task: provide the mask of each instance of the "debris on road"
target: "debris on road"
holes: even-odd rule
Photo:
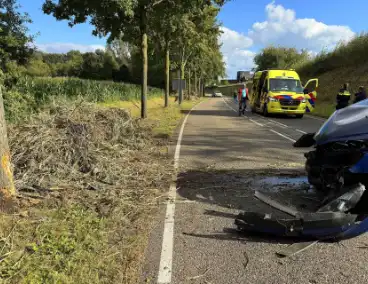
[[[296,208],[293,208],[282,204],[274,200],[273,200],[261,192],[256,190],[254,196],[258,199],[271,206],[292,216],[297,216],[298,214],[298,212]]]
[[[299,253],[309,248],[318,243],[318,239],[314,241],[305,242],[295,243],[293,244],[288,246],[285,248],[275,253],[277,255],[281,257],[290,257]]]
[[[365,187],[368,183],[368,136],[365,130],[368,126],[368,100],[339,111],[335,112],[324,124],[317,133],[304,134],[301,138],[294,143],[294,147],[308,147],[315,146],[315,150],[305,154],[309,185],[313,186],[317,192],[321,194],[320,207],[316,212],[300,212],[295,208],[281,204],[259,191],[255,190],[255,197],[274,208],[293,216],[295,218],[281,218],[268,213],[248,212],[240,213],[234,221],[240,231],[265,233],[276,236],[307,238],[314,240],[306,242],[294,244],[276,254],[283,256],[289,256],[294,255],[314,245],[320,240],[338,240],[355,237],[368,231],[368,192]]]

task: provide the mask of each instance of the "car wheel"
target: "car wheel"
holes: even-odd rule
[[[299,119],[303,118],[304,115],[303,114],[300,114],[296,115],[296,118],[300,118]]]

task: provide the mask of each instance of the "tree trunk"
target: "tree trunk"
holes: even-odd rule
[[[148,49],[147,28],[147,13],[146,9],[142,6],[141,15],[141,28],[140,26],[141,31],[142,41],[141,45],[142,57],[142,73],[141,94],[141,118],[146,118],[147,116],[147,84],[148,78],[147,80],[148,74]]]
[[[0,172],[0,211],[7,210],[11,205],[14,196],[16,192],[13,180],[13,176],[11,168],[10,157],[10,151],[7,138],[7,132],[4,109],[2,93],[0,88],[0,157],[1,161]]]
[[[166,52],[165,69],[165,76],[166,80],[165,85],[165,107],[168,107],[169,103],[170,82],[170,53],[169,46],[170,45],[166,44]]]
[[[183,61],[181,61],[180,66],[180,79],[183,80],[185,79],[185,65]],[[185,87],[180,83],[181,87],[179,89],[179,104],[181,104],[183,100],[183,89],[181,88]]]
[[[204,90],[205,88],[205,79],[202,79],[201,82],[201,96],[203,96],[204,98],[205,94]]]
[[[198,87],[197,80],[197,71],[195,71],[194,78],[194,90],[196,97],[198,92],[197,85]]]
[[[201,96],[201,86],[202,78],[200,77],[198,81],[198,95]]]
[[[191,95],[191,72],[192,71],[188,70],[188,97],[192,96]]]
[[[182,72],[180,67],[179,72],[179,86],[178,101],[179,105],[181,105],[182,101],[183,92],[182,88],[182,84],[181,80],[182,76],[181,72]]]

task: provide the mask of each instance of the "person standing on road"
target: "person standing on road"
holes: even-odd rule
[[[242,88],[239,89],[238,97],[239,105],[239,115],[243,114],[245,113],[246,105],[246,101],[248,98],[248,90],[244,84]]]
[[[349,84],[347,83],[345,83],[340,90],[336,98],[337,103],[336,107],[336,111],[337,110],[347,107],[349,104],[349,102],[351,95],[348,89],[349,89]]]
[[[235,103],[237,103],[238,102],[237,97],[237,92],[238,91],[234,90],[233,97]]]
[[[359,92],[355,94],[354,103],[360,102],[361,101],[367,99],[367,95],[364,87],[362,86],[359,87]]]

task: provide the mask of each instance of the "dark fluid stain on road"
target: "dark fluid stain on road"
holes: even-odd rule
[[[306,191],[310,189],[310,184],[309,186],[308,180],[306,176],[289,177],[281,176],[283,177],[273,176],[269,176],[255,181],[255,185],[256,187],[260,187],[265,190],[278,191],[285,190],[289,189],[302,190]]]

